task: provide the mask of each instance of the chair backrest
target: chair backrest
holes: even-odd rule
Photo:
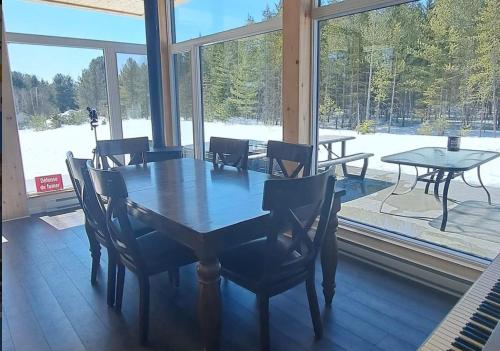
[[[87,168],[87,163],[92,161],[87,159],[75,158],[71,152],[67,152],[66,162],[74,188],[88,224],[94,229],[94,233],[99,236],[100,242],[104,244],[111,244],[107,230],[105,218],[105,210],[101,203],[99,202],[89,175]]]
[[[111,241],[122,259],[126,261],[129,265],[138,269],[144,269],[145,265],[144,260],[141,254],[128,216],[126,200],[128,196],[126,185],[120,172],[116,170],[104,170],[93,168],[89,161],[87,165],[95,190],[98,196],[98,200],[102,203],[107,199],[106,218],[106,222]]]
[[[279,173],[283,175],[287,178],[296,178],[302,170],[302,177],[309,176],[311,172],[311,168],[313,148],[313,145],[296,144],[270,140],[267,145],[267,157],[269,158],[268,171],[269,174],[276,174],[275,169],[275,164],[277,164]],[[290,161],[297,164],[295,168],[291,170],[284,165],[283,161]]]
[[[182,158],[182,149],[179,148],[179,150],[174,149],[172,150],[149,151],[148,151],[144,153],[145,161],[145,162],[149,163],[150,162],[156,162],[174,159],[178,159]]]
[[[219,164],[219,161],[223,165],[227,165],[244,169],[247,169],[248,165],[249,140],[236,139],[216,137],[210,137],[210,143],[209,150],[212,154],[212,161],[214,166]]]
[[[292,179],[275,179],[267,180],[264,187],[263,210],[270,210],[271,222],[270,231],[267,237],[268,251],[266,257],[269,275],[276,273],[282,274],[286,270],[294,270],[307,269],[315,261],[324,237],[330,217],[333,203],[335,179],[330,170],[316,175]],[[292,239],[288,240],[288,244],[285,252],[275,250],[280,236],[292,229]],[[312,227],[319,215],[319,221],[312,239],[310,235]]]
[[[97,154],[101,161],[103,169],[110,169],[110,160],[117,166],[123,166],[122,162],[120,162],[116,156],[121,155],[130,155],[129,165],[143,163],[145,162],[145,158],[144,154],[149,150],[149,142],[147,137],[137,137],[135,138],[131,138],[111,140],[98,140],[96,147]]]

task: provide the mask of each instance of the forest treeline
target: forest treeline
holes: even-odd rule
[[[69,75],[59,73],[54,76],[51,82],[40,78],[35,75],[12,71],[15,104],[20,128],[30,128],[38,130],[61,127],[63,125],[78,125],[88,122],[86,107],[96,108],[100,116],[107,120],[109,114],[104,61],[104,56],[93,58],[86,69],[84,68],[76,81]],[[146,63],[140,64],[132,58],[128,58],[119,72],[118,79],[122,118],[150,118],[149,108],[148,72]]]
[[[319,108],[320,124],[342,128],[353,128],[367,121],[388,126],[405,126],[417,123],[421,124],[419,131],[425,134],[435,133],[443,134],[445,130],[453,128],[472,129],[498,129],[500,125],[498,104],[500,92],[498,85],[500,81],[499,59],[500,35],[500,0],[425,0],[322,22],[320,29]]]
[[[472,129],[495,130],[500,128],[499,98],[500,0],[422,0],[419,1],[320,22],[319,34],[318,113],[320,127],[354,129],[368,132],[378,127],[391,132],[391,128],[405,127],[423,134],[443,134],[452,128],[465,132]],[[201,48],[201,62],[203,114],[206,121],[229,121],[281,125],[282,55],[282,31],[276,31],[246,38],[208,45]],[[95,105],[103,115],[107,113],[103,57],[94,59],[75,83],[69,76],[57,75],[51,83],[15,71],[13,75],[17,106],[29,116],[47,115]],[[120,93],[123,115],[129,118],[147,118],[149,114],[146,67],[130,59],[120,73]],[[175,54],[177,104],[181,118],[192,119],[191,61],[188,54]],[[264,20],[281,14],[281,0],[275,6],[263,9]],[[249,16],[248,24],[254,20]]]

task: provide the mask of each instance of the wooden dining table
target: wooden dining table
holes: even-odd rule
[[[196,268],[199,283],[198,302],[199,320],[204,350],[218,350],[221,322],[220,274],[221,270],[219,258],[222,253],[243,243],[266,236],[269,223],[269,212],[262,210],[264,182],[272,177],[264,173],[240,170],[232,167],[215,167],[210,163],[189,158],[171,160],[116,168],[123,174],[128,191],[129,212],[176,241],[192,249],[199,260]],[[323,290],[326,304],[330,306],[335,290],[335,275],[337,263],[337,244],[336,233],[338,222],[336,213],[340,210],[340,198],[343,192],[337,192],[335,196],[333,213],[321,252],[321,261],[323,273]]]

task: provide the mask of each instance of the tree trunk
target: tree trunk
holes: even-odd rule
[[[365,120],[369,120],[370,116],[370,110],[371,90],[371,84],[373,68],[373,46],[372,46],[370,54],[370,59],[369,74],[368,87],[367,91],[366,108]]]
[[[396,81],[397,65],[397,55],[396,55],[394,60],[393,77],[392,86],[391,101],[389,118],[388,133],[391,133],[391,130],[393,115],[394,100],[395,94]]]

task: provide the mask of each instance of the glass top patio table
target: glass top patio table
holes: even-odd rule
[[[475,168],[500,156],[500,152],[464,149],[457,151],[449,151],[445,148],[433,147],[425,147],[386,156],[380,158],[383,162],[420,167],[439,169],[444,171],[463,172]]]

